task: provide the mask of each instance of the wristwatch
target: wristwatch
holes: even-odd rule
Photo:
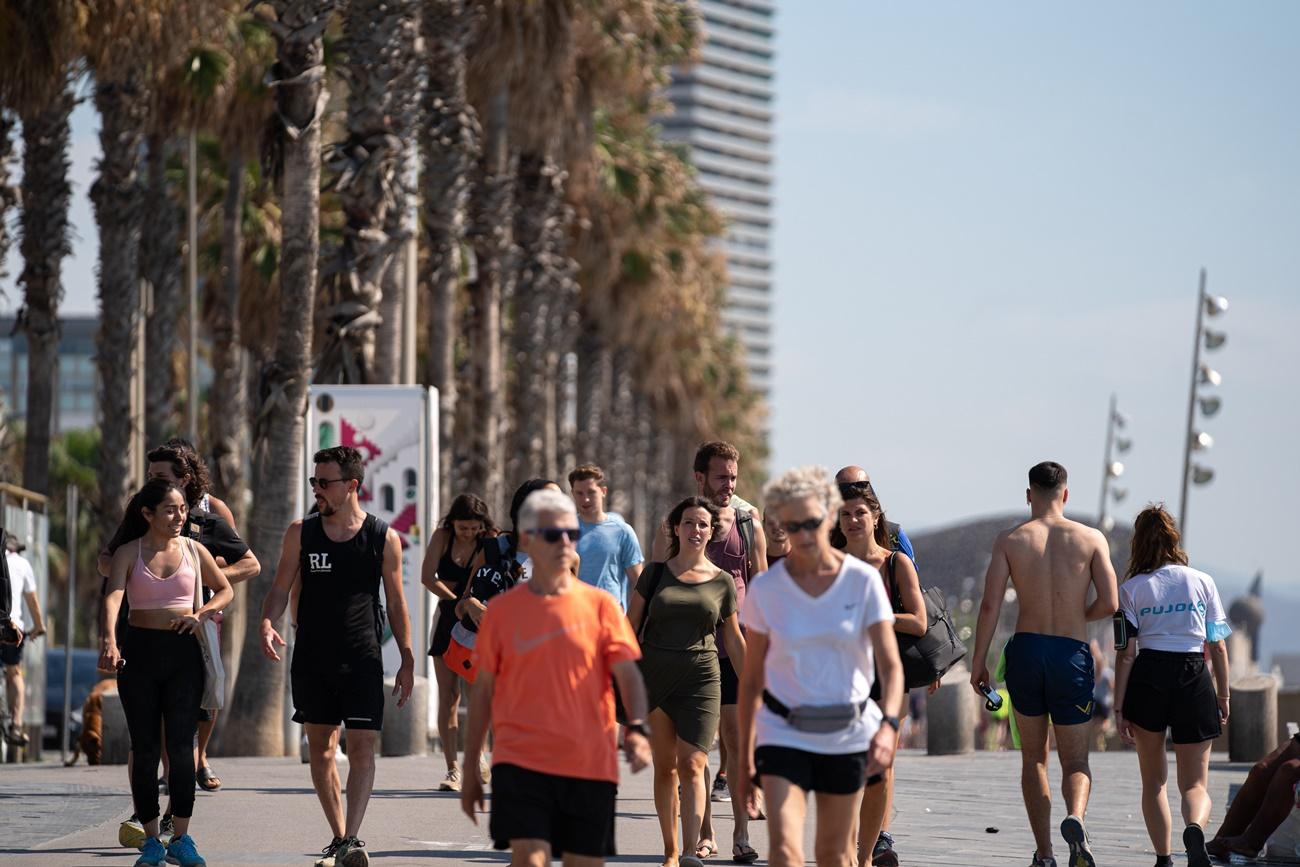
[[[650,736],[650,733],[648,728],[644,722],[632,722],[624,726],[626,731],[632,733],[637,733],[648,740]]]
[[[882,716],[881,722],[892,727],[897,732],[900,728],[900,719],[896,716],[887,716]]]

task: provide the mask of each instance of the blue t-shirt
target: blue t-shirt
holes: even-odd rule
[[[592,524],[580,519],[581,538],[577,546],[580,561],[578,578],[585,583],[603,589],[612,594],[625,611],[627,607],[629,584],[626,573],[627,569],[643,562],[643,556],[635,532],[616,514],[607,512],[607,519],[601,524]]]

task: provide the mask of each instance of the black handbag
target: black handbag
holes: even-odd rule
[[[921,589],[927,616],[927,629],[925,634],[920,636],[899,632],[895,633],[903,669],[905,690],[909,690],[928,685],[939,679],[967,654],[966,647],[958,637],[945,603],[942,591],[936,587]],[[891,554],[887,564],[893,609],[897,614],[903,611],[894,568],[896,552]]]

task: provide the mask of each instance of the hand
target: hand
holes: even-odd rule
[[[738,770],[738,778],[734,780],[728,780],[732,796],[745,806],[749,819],[757,821],[760,811],[761,788],[754,783],[756,771],[752,757],[741,761]]]
[[[262,650],[264,655],[271,660],[279,662],[281,658],[275,650],[275,646],[285,647],[286,643],[277,631],[268,623],[264,623],[262,629]]]
[[[897,742],[897,733],[890,725],[882,724],[873,738],[868,753],[868,762],[866,772],[868,776],[882,773],[892,766]]]
[[[983,693],[980,687],[981,683],[987,685],[991,683],[991,679],[987,665],[981,665],[973,671],[970,678],[970,684],[977,694],[983,697]]]
[[[121,666],[123,661],[118,648],[114,642],[105,643],[101,653],[97,665],[98,670],[103,672],[116,673]]]
[[[470,770],[463,775],[462,783],[461,800],[462,810],[476,826],[478,825],[477,812],[485,809],[483,789],[483,784],[478,771],[478,757],[466,755],[464,767]]]
[[[172,617],[170,624],[171,629],[181,634],[195,634],[202,624],[203,618],[199,615],[191,613],[192,614],[177,615]]]
[[[6,617],[3,622],[12,630],[14,637],[12,641],[4,641],[0,643],[5,645],[14,646],[21,645],[24,639],[24,631]]]
[[[1124,743],[1129,746],[1135,746],[1135,741],[1132,730],[1132,724],[1124,718],[1121,712],[1116,711],[1115,715],[1117,732]]]
[[[35,639],[43,636],[47,634],[47,631],[43,625],[41,625],[27,633],[27,639]]]
[[[638,732],[626,731],[624,735],[624,752],[632,772],[637,773],[643,770],[651,763],[652,755],[649,740]]]
[[[398,708],[402,708],[408,701],[413,689],[413,677],[414,659],[408,654],[404,654],[402,663],[395,677],[395,683],[393,694],[399,696],[397,704]]]
[[[1230,697],[1217,697],[1217,702],[1221,723],[1226,723],[1229,717],[1230,709]]]
[[[479,600],[473,597],[468,597],[463,601],[464,605],[464,613],[468,615],[472,621],[476,626],[481,625],[482,620],[486,610],[486,605]]]
[[[927,690],[927,696],[932,696],[938,691],[942,684],[942,680],[938,679],[928,685]]]

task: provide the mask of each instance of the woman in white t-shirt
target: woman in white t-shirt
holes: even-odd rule
[[[1203,831],[1212,811],[1207,785],[1210,748],[1229,715],[1228,660],[1224,639],[1232,632],[1212,577],[1189,567],[1173,517],[1159,505],[1146,508],[1136,519],[1127,578],[1119,588],[1120,611],[1131,637],[1117,655],[1115,697],[1117,729],[1125,742],[1136,746],[1143,785],[1142,806],[1148,832],[1157,854],[1157,867],[1171,866],[1171,821],[1166,793],[1167,770],[1165,740],[1168,728],[1174,746],[1183,819],[1186,824],[1183,836],[1189,867],[1210,867]],[[1207,647],[1214,672],[1213,682],[1204,660]]]
[[[896,745],[903,676],[892,625],[894,617],[878,570],[831,547],[828,534],[842,501],[829,473],[821,467],[803,467],[789,471],[764,488],[765,510],[782,522],[791,542],[788,556],[752,582],[742,607],[742,623],[748,628],[746,664],[741,677],[738,707],[744,771],[733,782],[733,797],[747,798],[752,816],[757,808],[752,787],[756,772],[765,795],[771,851],[770,865],[803,865],[803,830],[809,792],[816,797],[815,861],[819,865],[851,865],[856,847],[853,832],[865,782],[891,766]],[[883,694],[878,704],[869,700],[875,669],[879,672]]]

